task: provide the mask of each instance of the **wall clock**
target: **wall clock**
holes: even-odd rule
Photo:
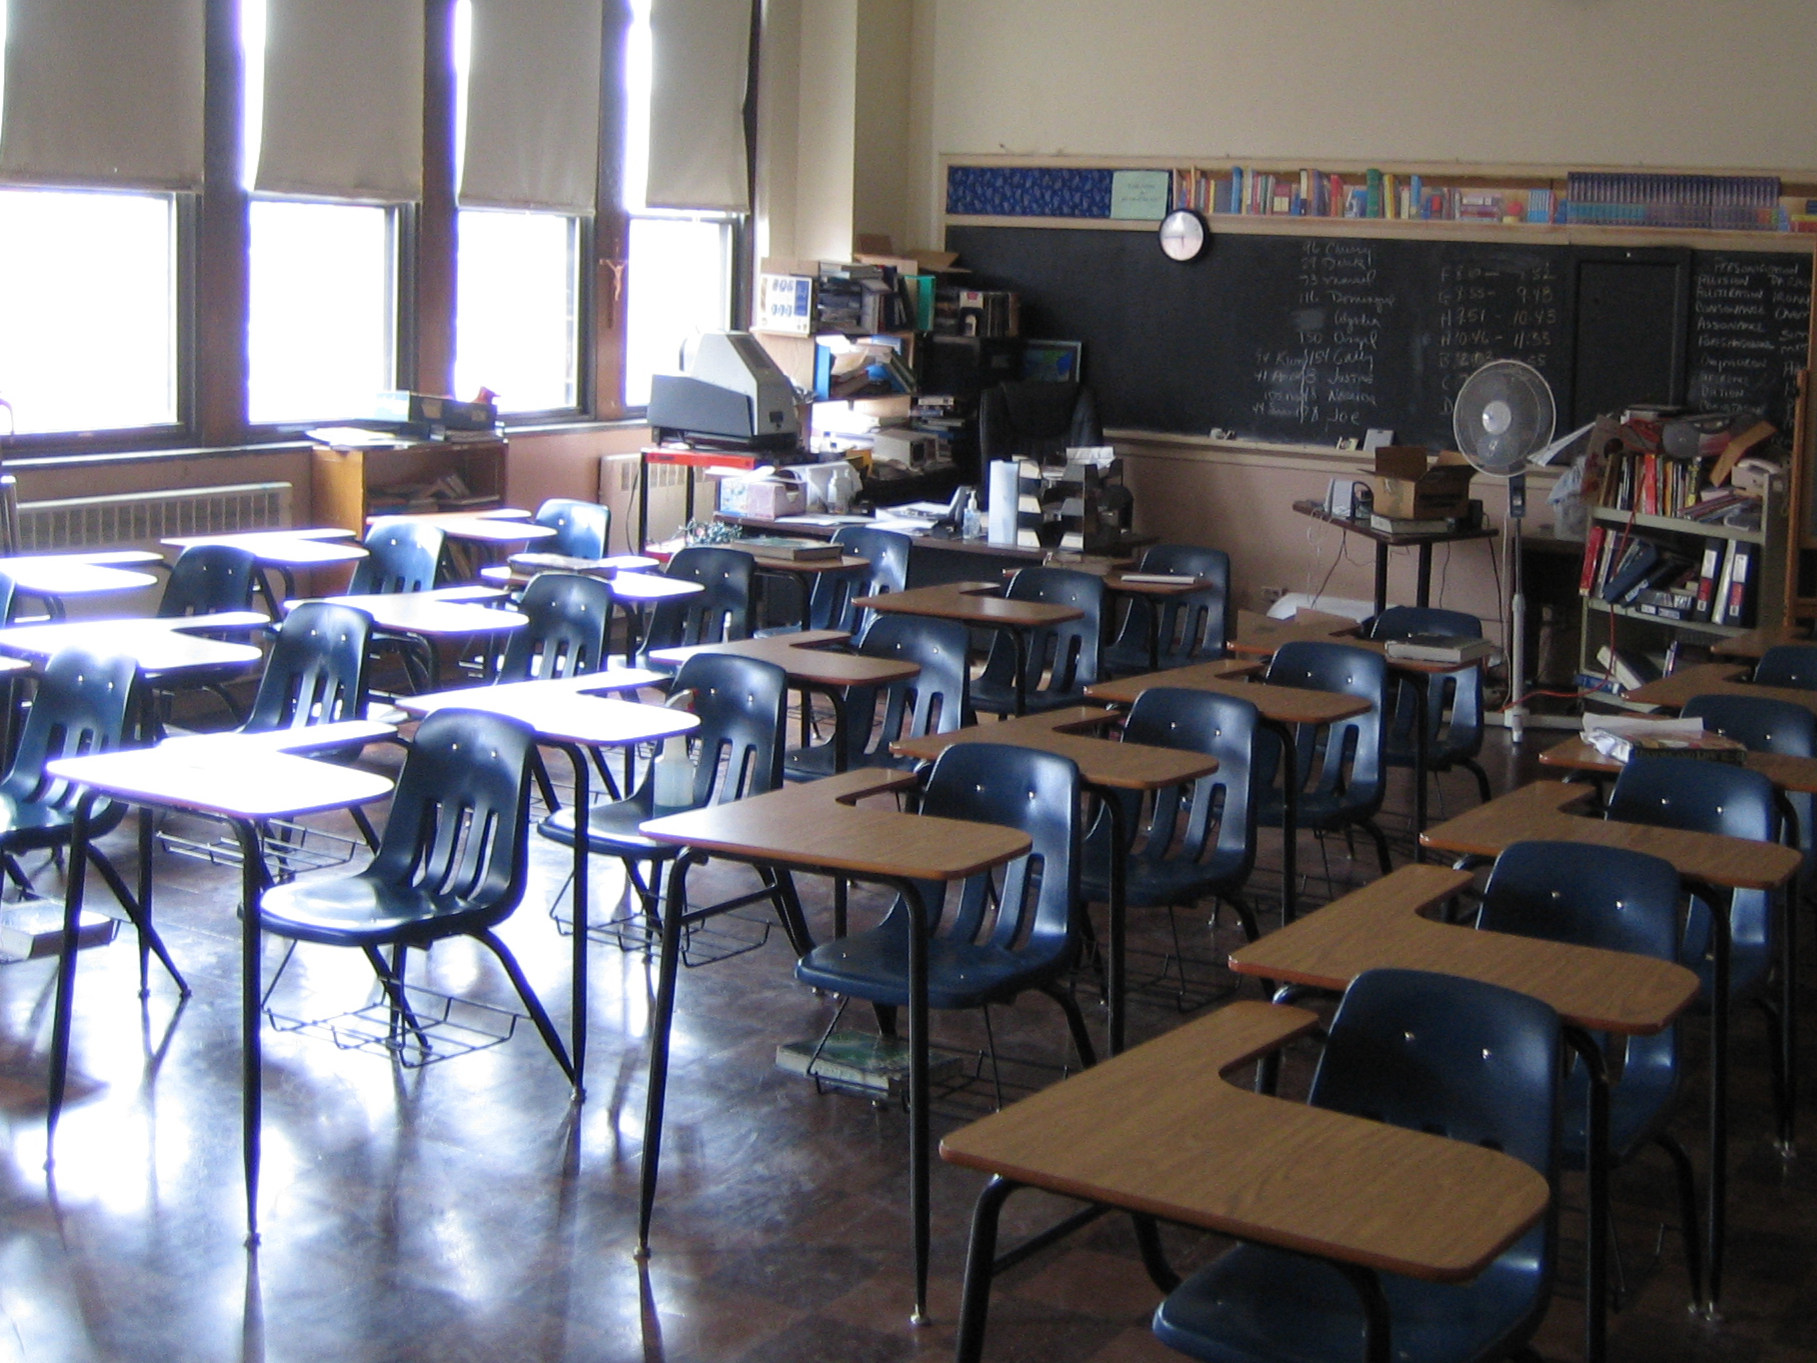
[[[1160,246],[1164,254],[1174,261],[1184,262],[1191,261],[1203,253],[1209,242],[1209,233],[1205,220],[1194,210],[1181,208],[1169,213],[1160,224],[1158,236]]]

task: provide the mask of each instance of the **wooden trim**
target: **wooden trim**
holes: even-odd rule
[[[249,293],[249,236],[248,197],[241,183],[243,92],[241,37],[238,0],[210,0],[205,15],[204,182],[196,224],[194,263],[192,373],[178,378],[194,401],[187,406],[195,437],[209,444],[232,444],[245,438],[247,408],[247,324]]]
[[[1279,155],[1225,156],[1157,156],[1060,154],[960,153],[947,152],[939,156],[942,173],[950,166],[1013,167],[1019,166],[1100,169],[1228,169],[1239,166],[1275,173],[1295,173],[1308,167],[1343,175],[1376,169],[1397,174],[1419,174],[1440,179],[1563,180],[1575,172],[1716,175],[1733,176],[1775,176],[1790,184],[1817,184],[1817,167],[1783,167],[1641,166],[1607,163],[1589,164],[1387,160],[1348,160],[1322,157],[1297,159]]]
[[[401,334],[410,337],[409,387],[432,394],[452,393],[455,341],[456,279],[455,129],[454,124],[455,75],[453,65],[454,0],[426,0],[424,65],[422,201],[415,215],[412,294],[408,316],[402,319]]]
[[[591,412],[601,420],[625,418],[623,377],[626,355],[624,300],[628,262],[629,215],[624,211],[623,164],[627,117],[624,82],[616,76],[623,69],[626,41],[631,20],[629,5],[622,0],[607,0],[602,15],[602,79],[596,207],[588,267],[592,274],[591,309],[586,321],[591,331]]]

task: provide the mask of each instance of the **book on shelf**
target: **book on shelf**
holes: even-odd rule
[[[1369,517],[1370,528],[1381,533],[1414,535],[1421,534],[1441,534],[1456,531],[1462,527],[1462,522],[1454,518],[1412,518],[1392,517],[1372,512]]]

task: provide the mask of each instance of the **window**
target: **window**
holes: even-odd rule
[[[580,221],[574,216],[553,213],[463,209],[458,215],[455,395],[472,399],[482,386],[496,394],[501,412],[518,413],[577,408],[578,404]]]
[[[394,387],[395,254],[392,211],[374,206],[258,200],[251,202],[248,355],[248,418],[253,425],[349,418],[371,414],[377,393]]]
[[[11,403],[18,433],[84,432],[168,425],[178,421],[176,218],[173,195],[9,190],[0,193],[0,397]]]

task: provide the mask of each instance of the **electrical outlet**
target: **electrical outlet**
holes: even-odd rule
[[[1260,589],[1261,598],[1265,604],[1272,605],[1281,599],[1286,593],[1286,588],[1279,586],[1265,586]]]

